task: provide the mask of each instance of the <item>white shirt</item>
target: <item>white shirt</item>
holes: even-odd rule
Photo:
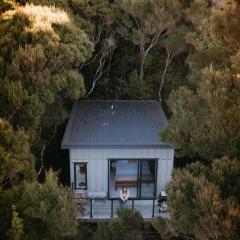
[[[126,192],[123,192],[121,189],[120,192],[120,198],[121,198],[123,202],[127,201],[129,197],[129,190],[126,190]]]

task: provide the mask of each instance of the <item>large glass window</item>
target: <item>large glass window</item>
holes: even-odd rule
[[[140,161],[140,189],[141,197],[154,197],[155,195],[155,185],[156,165],[156,161],[154,160],[144,160]]]
[[[75,189],[87,189],[87,163],[75,163],[74,166],[74,171],[75,185]]]
[[[155,196],[156,176],[156,160],[148,159],[141,160],[135,159],[116,159],[112,160],[109,160],[109,197],[119,197],[120,190],[124,186],[128,188],[130,197],[138,198],[142,197],[143,198],[152,198]]]
[[[113,197],[119,197],[119,194],[122,187],[125,186],[127,187],[130,193],[130,197],[137,197],[138,174],[138,161],[136,160],[111,160],[110,163],[109,186],[110,196]]]

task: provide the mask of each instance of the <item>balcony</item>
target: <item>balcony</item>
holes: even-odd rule
[[[77,202],[77,219],[88,220],[105,219],[105,220],[113,218],[117,216],[117,211],[120,207],[119,198],[106,199],[102,198],[85,198]],[[155,217],[160,216],[163,218],[169,218],[169,215],[167,211],[159,211],[160,207],[158,201],[154,199],[139,199],[129,198],[125,206],[133,211],[138,210],[144,219],[151,219]]]

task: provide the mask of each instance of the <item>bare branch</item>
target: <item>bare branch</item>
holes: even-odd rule
[[[95,61],[97,57],[101,54],[101,51],[100,51],[96,54],[95,55],[90,61],[89,61],[80,65],[78,69],[79,71],[83,69],[82,68],[90,64]]]
[[[86,94],[85,99],[89,97],[89,96],[93,91],[96,86],[97,82],[103,74],[104,72],[105,71],[101,71],[99,75],[98,74],[97,79],[96,77],[92,83],[92,86],[88,93]]]
[[[157,43],[159,39],[160,34],[158,33],[156,33],[153,37],[148,47],[145,52],[145,56],[147,56],[149,52]]]
[[[167,72],[170,65],[174,56],[173,51],[169,48],[167,46],[166,50],[167,52],[167,56],[165,62],[165,66],[162,74],[161,79],[159,90],[159,100],[161,103],[162,99],[162,91],[165,81]]]
[[[44,163],[44,155],[47,148],[55,136],[57,131],[57,125],[55,125],[54,128],[53,133],[46,144],[44,144],[44,145],[41,152],[40,159],[40,167],[38,172],[37,173],[37,177],[38,179],[40,175],[41,175],[45,168]]]
[[[100,58],[98,67],[94,75],[94,77],[92,81],[91,88],[85,96],[85,99],[92,93],[95,88],[97,84],[97,83],[105,72],[108,72],[108,76],[109,75],[111,60],[113,52],[116,47],[116,43],[112,33],[110,36],[106,38],[100,51],[101,52],[101,56]],[[106,70],[103,70],[107,61],[108,58],[108,65]]]
[[[94,37],[93,41],[94,47],[100,40],[100,39],[104,25],[104,23],[103,23],[98,27],[97,28],[98,30],[96,36],[95,34],[93,35],[97,37]]]

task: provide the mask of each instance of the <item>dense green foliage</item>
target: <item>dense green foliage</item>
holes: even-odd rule
[[[73,203],[72,193],[70,189],[58,185],[58,181],[57,176],[51,169],[46,175],[45,183],[32,182],[34,183],[27,183],[25,184],[20,202],[18,204],[19,209],[21,209],[23,218],[25,223],[26,239],[66,239],[69,237],[76,235],[77,220],[76,219],[76,210]]]
[[[239,123],[240,111],[239,105],[240,93],[239,70],[240,72],[239,51],[238,44],[240,40],[239,31],[239,21],[240,23],[239,10],[240,6],[238,1],[222,1],[211,9],[206,9],[203,12],[204,1],[198,1],[202,3],[202,8],[194,6],[197,3],[192,3],[189,13],[198,16],[201,21],[192,20],[194,31],[187,34],[185,39],[193,46],[194,52],[190,53],[187,59],[190,68],[189,79],[189,86],[185,86],[171,92],[168,102],[172,115],[169,126],[163,134],[163,137],[168,141],[174,144],[175,148],[179,149],[179,156],[195,156],[210,160],[215,157],[219,157],[228,154],[234,157],[239,157],[239,137],[240,127]]]
[[[208,165],[204,165],[199,162],[189,165],[182,169],[174,170],[172,181],[168,184],[169,206],[171,221],[167,224],[159,224],[165,227],[165,236],[172,236],[174,231],[178,235],[201,240],[208,239],[240,239],[240,217],[239,194],[240,172],[239,137],[240,127],[239,123],[240,114],[239,101],[240,97],[239,66],[239,41],[240,5],[239,1],[222,1],[211,7],[204,1],[197,1],[191,3],[187,13],[194,29],[186,35],[185,39],[194,49],[189,53],[186,61],[189,66],[188,84],[171,92],[168,101],[168,105],[172,114],[169,126],[162,134],[164,139],[173,143],[179,156],[195,159],[201,159]]]
[[[0,207],[0,239],[82,239],[85,235],[91,238],[89,232],[78,226],[75,219],[75,211],[70,190],[58,183],[57,175],[50,170],[44,176],[44,167],[52,164],[54,169],[59,168],[59,163],[55,164],[62,152],[55,154],[56,145],[60,145],[59,129],[67,118],[73,101],[80,98],[107,99],[133,99],[137,100],[150,99],[160,100],[169,116],[169,126],[160,135],[175,147],[177,156],[181,158],[181,162],[200,161],[174,171],[173,178],[168,187],[171,221],[167,223],[160,220],[154,224],[160,232],[167,229],[165,237],[177,235],[199,239],[238,239],[239,237],[240,137],[240,2],[236,0],[64,0],[0,0]],[[143,220],[139,214],[124,210],[119,213],[119,217],[108,224],[100,223],[92,239],[141,239],[139,232]],[[52,151],[51,144],[54,140],[55,144]]]
[[[44,128],[53,126],[62,122],[64,118],[64,102],[68,99],[76,99],[80,97],[84,94],[85,90],[82,76],[73,66],[85,62],[91,53],[92,45],[83,31],[73,22],[77,21],[63,10],[57,8],[30,4],[31,5],[19,6],[13,10],[4,12],[1,17],[0,64],[1,93],[0,112],[1,116],[8,118],[13,125],[23,127],[27,129],[34,141],[35,133],[40,128]]]
[[[176,231],[190,236],[192,235],[201,240],[206,239],[239,239],[240,235],[240,204],[239,191],[235,190],[240,186],[240,164],[239,160],[231,160],[225,157],[226,158],[214,160],[211,165],[207,167],[198,162],[187,166],[185,169],[179,169],[174,171],[173,175],[173,179],[168,186],[169,202],[168,201],[171,218],[170,223]]]
[[[28,136],[26,135],[22,129],[18,129],[15,131],[9,123],[8,121],[0,119],[0,185],[2,188],[7,187],[10,185],[18,184],[20,182],[25,179],[31,179],[34,174],[34,158],[31,152],[28,140]]]
[[[9,239],[14,240],[20,240],[22,239],[24,234],[23,227],[22,219],[20,217],[19,219],[18,212],[17,214],[14,204],[13,207],[13,214],[12,218],[11,227],[8,233]]]
[[[71,193],[66,189],[58,185],[57,179],[50,172],[47,176],[44,184],[37,183],[36,168],[39,164],[41,151],[46,144],[54,129],[66,119],[68,110],[68,102],[84,95],[85,89],[83,77],[76,67],[85,62],[91,55],[93,45],[79,25],[76,17],[64,1],[58,4],[41,1],[30,1],[26,3],[22,1],[8,1],[2,0],[1,4],[0,31],[1,35],[0,44],[0,158],[1,165],[0,170],[0,200],[1,204],[0,211],[1,224],[0,231],[0,238],[23,239],[21,229],[24,228],[24,239],[47,239],[46,235],[50,239],[66,238],[76,234],[75,210],[71,201]],[[11,205],[16,205],[17,209],[12,212]]]
[[[140,231],[142,227],[143,221],[143,219],[140,213],[136,211],[137,212],[132,212],[132,210],[131,209],[123,208],[124,209],[119,209],[117,213],[118,217],[110,221],[109,224],[101,223],[98,224],[98,228],[96,232],[93,237],[93,240],[125,240],[141,240],[142,238]]]

